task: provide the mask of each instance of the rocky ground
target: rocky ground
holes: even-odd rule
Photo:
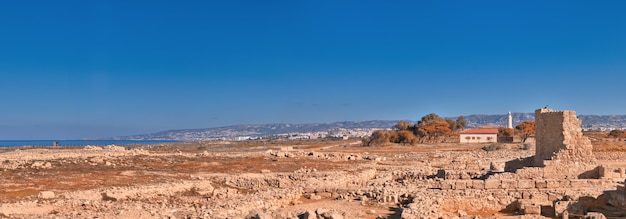
[[[359,141],[346,141],[250,142],[242,143],[220,142],[208,142],[162,145],[88,147],[78,148],[5,148],[0,151],[0,217],[15,218],[336,218],[430,218],[434,217],[453,218],[499,218],[516,215],[495,202],[471,203],[449,199],[450,194],[463,193],[463,198],[471,191],[440,191],[441,179],[437,178],[438,170],[444,168],[451,172],[458,169],[460,178],[477,179],[495,169],[502,168],[505,161],[531,156],[535,151],[522,149],[522,144],[505,144],[502,150],[482,151],[482,145],[453,144],[408,146],[362,147]],[[597,157],[607,162],[618,163],[624,162],[624,152],[616,151],[615,144],[605,143],[610,149],[598,150]]]

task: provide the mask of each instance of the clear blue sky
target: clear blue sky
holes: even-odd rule
[[[418,119],[429,113],[450,116],[532,111],[547,104],[553,109],[572,109],[581,114],[626,114],[626,1],[319,1],[25,1],[4,1],[0,10],[0,139],[70,139],[140,134],[173,129],[202,128],[251,123],[303,123],[366,120]]]

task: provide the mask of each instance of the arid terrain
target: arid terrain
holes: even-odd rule
[[[11,218],[457,218],[523,218],[564,217],[558,211],[561,201],[567,202],[570,218],[600,212],[609,217],[617,218],[626,216],[624,208],[612,200],[608,193],[623,184],[626,165],[626,145],[623,140],[605,138],[604,134],[592,133],[588,135],[592,142],[596,165],[611,168],[612,176],[602,172],[599,176],[556,179],[546,176],[530,176],[531,180],[525,180],[519,168],[516,173],[503,172],[509,161],[535,155],[534,147],[520,143],[502,144],[499,150],[488,151],[481,149],[487,144],[445,144],[406,146],[362,147],[360,140],[264,141],[179,143],[175,144],[94,147],[5,148],[0,151],[0,216]]]

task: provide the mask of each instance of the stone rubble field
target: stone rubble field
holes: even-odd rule
[[[509,145],[509,149],[494,151],[484,151],[475,145],[395,146],[372,148],[361,147],[355,142],[332,142],[331,146],[316,145],[256,147],[253,151],[247,147],[240,150],[235,146],[226,151],[212,152],[210,145],[207,150],[152,150],[150,146],[127,148],[116,146],[65,149],[61,148],[7,149],[0,153],[1,199],[0,216],[11,218],[438,218],[491,218],[514,217],[517,213],[506,208],[525,192],[523,191],[500,189],[477,189],[444,187],[449,180],[485,182],[479,178],[502,165],[507,161],[532,155],[534,151],[517,149],[518,145]],[[610,183],[587,192],[591,194],[616,188]],[[190,142],[185,148],[198,147]],[[441,169],[447,171],[442,177]],[[616,157],[609,156],[613,162]]]
[[[252,147],[223,149],[212,153],[212,144],[219,148],[219,143],[205,143],[207,150],[184,150],[170,149],[152,150],[152,146],[129,148],[116,146],[73,148],[28,148],[6,149],[0,153],[1,199],[0,216],[14,218],[245,218],[399,218],[408,211],[414,214],[450,216],[467,214],[462,210],[444,211],[452,208],[444,198],[446,192],[436,189],[442,180],[436,177],[438,170],[443,168],[465,170],[469,164],[473,169],[467,175],[478,176],[488,172],[493,163],[503,162],[508,159],[527,156],[531,151],[513,150],[486,152],[476,146],[450,145],[414,147],[398,146],[367,148],[359,146],[357,142],[338,141],[319,145]],[[488,205],[473,214],[485,216],[499,215],[497,205]],[[200,147],[200,143],[186,143],[185,148]]]
[[[564,137],[579,143],[563,143],[552,158],[537,160],[532,157],[540,151],[521,144],[504,144],[500,150],[483,151],[484,144],[443,144],[408,146],[363,147],[358,140],[279,141],[226,142],[206,142],[153,145],[64,148],[7,148],[0,150],[0,217],[7,218],[303,218],[327,219],[373,218],[617,218],[626,217],[626,191],[623,187],[626,165],[626,152],[616,149],[615,145],[626,147],[623,142],[610,143],[611,151],[595,145],[590,155],[579,152],[591,149],[591,144],[574,130]],[[538,147],[542,147],[543,136],[538,136]],[[539,161],[540,165],[526,165]]]

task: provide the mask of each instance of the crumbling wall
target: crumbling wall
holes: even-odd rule
[[[568,162],[587,163],[595,163],[596,159],[593,155],[591,143],[587,137],[583,136],[580,126],[582,122],[576,116],[575,111],[556,111],[546,108],[542,108],[535,111],[536,152],[535,157],[535,165],[541,167],[546,166],[546,160],[558,160],[561,165]]]

